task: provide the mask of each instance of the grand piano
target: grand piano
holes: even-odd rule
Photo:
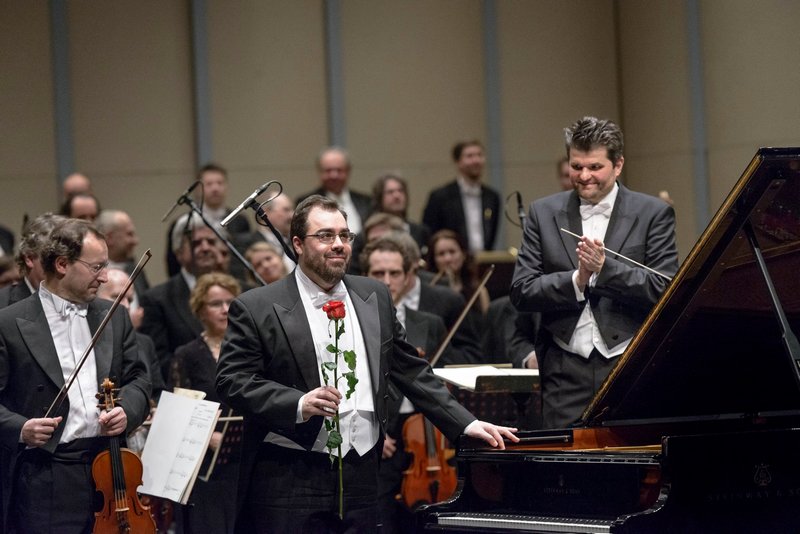
[[[451,500],[419,509],[416,530],[428,532],[704,532],[800,532],[800,347],[794,333],[800,330],[800,148],[763,148],[759,150],[699,240],[574,429],[520,432],[520,444],[507,443],[507,451],[494,451],[464,436],[458,445],[459,489]]]

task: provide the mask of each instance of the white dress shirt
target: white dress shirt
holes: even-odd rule
[[[182,266],[180,273],[188,287],[191,292],[196,285],[197,281],[197,277],[184,268]]]
[[[50,292],[42,282],[38,293],[50,330],[59,360],[65,383],[72,373],[81,357],[91,342],[92,337],[86,317],[87,304],[74,304]],[[78,373],[77,378],[68,391],[69,409],[63,432],[58,443],[67,443],[79,438],[97,437],[100,433],[98,400],[95,396],[99,390],[94,350],[92,350]]]
[[[480,184],[469,183],[464,177],[458,176],[457,181],[460,191],[466,226],[467,236],[462,236],[468,239],[469,248],[472,253],[476,253],[484,250],[483,219],[482,193]]]
[[[579,318],[569,344],[564,344],[559,338],[554,338],[555,342],[563,349],[588,359],[593,350],[597,349],[602,356],[609,358],[622,354],[632,338],[626,340],[612,347],[607,346],[601,334],[592,312],[591,306],[587,304],[584,308]],[[597,204],[593,206],[581,200],[582,224],[583,235],[593,239],[604,241],[609,221],[620,187],[616,183],[611,192]],[[577,301],[582,302],[586,300],[585,294],[580,289],[577,283],[577,269],[572,276],[573,286]],[[597,278],[597,273],[593,273],[588,284],[590,288],[595,286]]]
[[[322,310],[323,304],[330,300],[342,300],[345,304],[344,332],[339,341],[339,350],[353,350],[356,354],[356,376],[359,380],[349,400],[343,396],[339,405],[339,415],[340,431],[343,439],[341,450],[344,456],[352,447],[359,455],[363,455],[372,449],[378,441],[379,429],[375,412],[371,380],[363,336],[352,302],[344,284],[340,281],[330,292],[324,292],[299,269],[294,270],[302,304],[305,309],[315,349],[320,384],[325,384],[321,369],[322,362],[333,361],[334,355],[326,350],[327,346],[334,343],[333,325]],[[299,445],[285,437],[269,432],[265,441],[290,448],[303,449]],[[323,425],[311,450],[319,452],[328,452],[326,446],[328,433]],[[303,423],[302,412],[303,395],[298,403],[296,422]],[[339,374],[349,371],[342,357],[339,357]],[[347,387],[345,380],[339,382],[339,388],[343,395]]]
[[[419,276],[414,276],[414,285],[401,299],[397,305],[398,315],[398,319],[400,319],[400,308],[406,308],[411,309],[415,311],[419,311],[419,308],[421,296],[421,281]],[[405,327],[405,310],[403,310],[403,318],[401,322]]]

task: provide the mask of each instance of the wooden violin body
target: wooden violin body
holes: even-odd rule
[[[403,436],[406,452],[413,455],[413,460],[408,469],[404,471],[401,492],[402,501],[412,510],[421,505],[439,502],[452,496],[455,491],[457,483],[456,469],[447,462],[455,455],[453,449],[447,447],[446,439],[440,431],[421,414],[414,414],[407,419],[403,427]]]
[[[133,452],[120,446],[118,437],[113,435],[110,439],[110,449],[97,454],[92,465],[92,473],[97,490],[103,494],[103,508],[95,514],[94,534],[156,534],[156,525],[149,508],[141,503],[136,490],[142,483],[143,466],[138,456]],[[112,410],[115,400],[113,396],[113,383],[107,379],[102,384],[103,392],[98,394],[98,398],[104,399],[100,406],[107,410]]]

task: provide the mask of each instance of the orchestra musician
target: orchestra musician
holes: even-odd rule
[[[299,532],[320,514],[337,510],[338,474],[324,447],[328,437],[321,420],[340,408],[343,434],[345,523],[366,532],[377,530],[377,468],[387,421],[387,383],[392,382],[452,440],[463,432],[502,449],[504,438],[517,442],[514,430],[479,421],[455,401],[424,360],[417,357],[415,349],[405,341],[402,328],[396,320],[390,293],[384,284],[367,278],[345,275],[350,259],[353,235],[348,228],[347,217],[335,201],[315,195],[298,204],[291,227],[292,243],[298,257],[298,268],[290,275],[270,285],[243,293],[231,306],[228,326],[218,365],[216,386],[222,400],[244,415],[244,445],[239,489],[240,509],[236,527],[239,532]],[[347,402],[333,386],[323,386],[319,362],[328,343],[328,320],[320,307],[331,299],[343,301],[349,318],[342,342],[356,351],[356,393]]]
[[[138,426],[148,414],[150,386],[145,363],[140,359],[131,322],[125,309],[118,309],[113,315],[68,392],[68,398],[53,417],[43,417],[90,343],[93,335],[111,306],[109,302],[95,298],[99,286],[106,281],[107,247],[101,234],[88,222],[70,218],[55,228],[39,253],[45,276],[37,293],[0,311],[0,452],[3,462],[4,532],[90,532],[94,519],[95,489],[90,467],[95,455],[108,445],[105,436],[122,435]],[[112,411],[100,413],[95,396],[101,379],[114,376],[121,388],[119,403]]]
[[[674,211],[670,205],[657,198],[631,191],[617,181],[624,165],[622,132],[614,122],[585,116],[565,130],[566,146],[574,190],[562,192],[534,201],[525,220],[524,233],[511,287],[511,299],[519,311],[541,313],[541,326],[537,341],[536,356],[541,377],[543,408],[543,427],[564,428],[576,422],[666,287],[666,279],[622,259],[605,254],[605,246],[668,276],[674,275],[678,268]],[[561,227],[581,236],[579,240],[562,232]]]
[[[209,273],[199,277],[190,297],[190,307],[203,326],[203,330],[198,338],[177,348],[170,372],[170,385],[205,392],[207,401],[220,402],[214,386],[216,367],[221,344],[228,322],[228,310],[232,301],[240,292],[240,286],[236,279],[229,275],[221,273]],[[193,487],[191,496],[181,519],[184,534],[227,534],[233,531],[235,512],[235,494],[239,464],[231,454],[227,459],[232,461],[223,465],[216,465],[209,480],[198,479]],[[221,447],[223,439],[222,429],[224,425],[220,423],[211,436],[207,457],[212,457],[211,453]],[[222,410],[225,415],[228,411],[223,405]]]

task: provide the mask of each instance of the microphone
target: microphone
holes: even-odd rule
[[[231,221],[234,218],[243,210],[247,208],[254,200],[268,189],[273,182],[271,181],[261,185],[236,208],[219,224],[223,227],[226,227]]]
[[[189,196],[193,191],[201,182],[200,180],[196,180],[193,184],[190,185],[184,193],[180,196],[169,210],[165,214],[162,218],[161,223],[165,221],[177,206],[178,206],[184,202],[184,198]]]
[[[518,191],[514,191],[515,195],[517,204],[518,216],[521,222],[525,219],[526,215],[525,211],[523,207],[522,199],[521,195]]]

